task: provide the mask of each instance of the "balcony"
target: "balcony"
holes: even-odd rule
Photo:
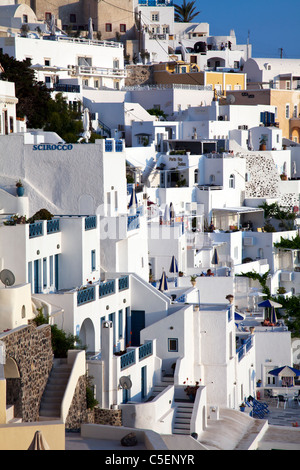
[[[246,354],[253,346],[253,337],[254,336],[250,335],[246,338],[248,339],[242,339],[242,345],[237,348],[236,353],[238,356],[239,363]]]
[[[141,361],[152,355],[153,353],[152,341],[148,341],[148,342],[144,344],[137,348],[132,349],[126,353],[121,356],[120,357],[120,369],[123,370],[135,364],[136,364],[136,358],[137,358],[136,354],[138,350],[138,360]]]
[[[115,293],[115,281],[114,279],[104,282],[100,282],[99,289],[99,298],[105,297],[106,296],[111,295]]]
[[[97,217],[95,216],[89,216],[85,218],[85,231],[95,229],[97,226]]]
[[[52,219],[47,221],[47,234],[56,233],[60,231],[60,223],[59,219]]]
[[[116,68],[106,68],[93,66],[83,65],[84,66],[79,65],[75,66],[69,65],[68,67],[68,71],[70,75],[77,76],[103,77],[124,79],[126,78],[126,74],[124,69]]]
[[[134,230],[139,229],[140,225],[140,220],[139,215],[131,215],[133,216],[128,216],[127,223],[127,231],[131,231]]]
[[[135,354],[135,350],[132,350],[121,356],[120,361],[120,366],[121,370],[122,370],[136,363]]]
[[[43,221],[37,221],[39,222],[35,222],[29,225],[29,238],[33,238],[41,236],[43,236]]]
[[[125,290],[129,288],[129,276],[124,276],[120,278],[119,277],[118,285],[119,291],[121,291]]]
[[[90,286],[92,287],[86,287],[82,289],[77,292],[77,306],[82,305],[95,300],[95,286]]]

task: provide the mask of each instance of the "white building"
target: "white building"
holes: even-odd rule
[[[244,65],[244,72],[247,73],[248,85],[250,88],[259,84],[263,88],[269,88],[290,90],[294,90],[300,88],[300,74],[299,59],[288,59],[280,58],[276,59],[272,58],[249,58]]]

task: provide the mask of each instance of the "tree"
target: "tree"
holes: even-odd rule
[[[83,126],[81,118],[81,113],[77,110],[70,109],[66,100],[61,93],[55,95],[55,100],[51,99],[48,104],[48,112],[47,121],[44,127],[44,131],[50,131],[55,132],[64,140],[68,143],[75,143],[79,139],[80,135],[83,131]]]
[[[195,1],[192,1],[188,2],[185,0],[183,0],[182,6],[174,4],[175,10],[175,21],[178,22],[192,22],[195,17],[200,13],[200,11],[196,11]]]
[[[18,100],[16,108],[17,117],[23,118],[25,115],[27,118],[27,124],[28,128],[42,128],[47,119],[47,112],[48,104],[51,99],[50,92],[42,82],[38,82],[35,78],[35,74],[34,70],[30,68],[30,60],[19,61],[8,55],[0,52],[0,62],[4,70],[1,76],[2,80],[10,81],[15,83],[15,93]]]
[[[37,128],[55,132],[64,140],[69,143],[76,143],[83,131],[83,128],[80,111],[71,109],[62,94],[59,92],[53,100],[51,96],[51,91],[42,82],[38,82],[35,78],[35,72],[30,66],[30,60],[19,61],[8,55],[0,52],[0,63],[4,69],[4,71],[1,76],[2,80],[6,80],[15,83],[15,93],[18,100],[16,107],[16,116],[22,118],[26,116],[28,128]]]

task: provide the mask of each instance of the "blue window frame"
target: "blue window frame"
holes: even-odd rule
[[[96,252],[97,251],[93,250],[91,252],[91,270],[94,271],[96,270]]]

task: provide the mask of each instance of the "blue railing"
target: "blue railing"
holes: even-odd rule
[[[40,222],[36,222],[29,225],[29,238],[35,238],[33,237],[43,236],[43,221],[38,221]]]
[[[139,0],[139,5],[148,6],[159,6],[157,5],[164,6],[173,6],[173,0]]]
[[[110,140],[106,139],[105,142],[105,152],[112,152],[113,150],[113,142]]]
[[[124,276],[118,279],[118,285],[119,291],[125,290],[129,288],[129,276]]]
[[[115,280],[113,279],[114,280],[109,280],[105,282],[101,282],[99,286],[99,297],[102,297],[116,293],[115,292]]]
[[[60,230],[60,223],[59,219],[52,219],[47,221],[47,234],[59,232]]]
[[[115,151],[118,152],[122,152],[123,150],[123,141],[121,140],[116,140],[115,143]]]
[[[153,351],[152,350],[152,340],[150,343],[150,341],[139,347],[139,360],[141,360],[151,355],[152,355]]]
[[[79,306],[81,305],[95,300],[95,286],[90,286],[92,287],[87,287],[77,292],[77,305]]]
[[[97,217],[95,216],[89,216],[85,218],[85,230],[89,230],[94,229],[97,227]]]
[[[236,352],[238,356],[238,361],[239,361],[245,356],[246,352],[247,352],[252,348],[253,344],[253,336],[251,335],[246,339],[242,345],[238,348]]]
[[[131,215],[133,216],[128,216],[127,225],[127,231],[129,231],[137,229],[140,227],[140,220],[139,215]]]
[[[135,350],[132,350],[125,354],[120,357],[120,366],[121,370],[122,370],[134,364],[135,364]]]

